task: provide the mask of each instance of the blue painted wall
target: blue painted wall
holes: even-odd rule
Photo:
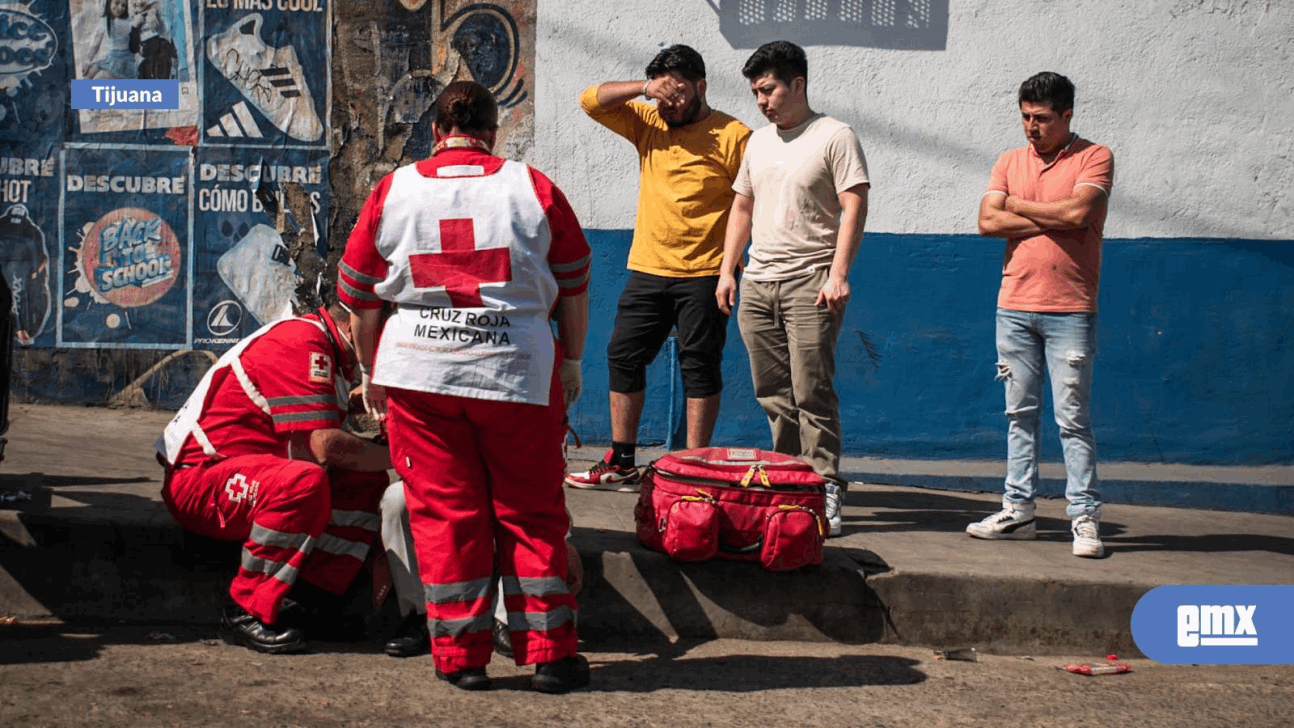
[[[1114,239],[1104,243],[1093,413],[1100,458],[1107,461],[1239,464],[1294,463],[1294,242],[1203,239]],[[837,385],[841,397],[846,455],[895,457],[1000,459],[1006,450],[1002,386],[995,381],[994,316],[1003,242],[972,235],[868,234],[851,273],[853,295],[839,344]],[[588,230],[594,256],[590,335],[586,349],[583,393],[571,420],[585,443],[609,443],[605,357],[632,231]],[[751,390],[747,358],[734,321],[730,323],[724,363],[724,400],[714,440],[718,444],[769,446],[768,428]],[[649,370],[648,396],[639,441],[683,447],[683,400],[675,363],[663,354]],[[1042,457],[1059,461],[1058,434],[1047,407]]]

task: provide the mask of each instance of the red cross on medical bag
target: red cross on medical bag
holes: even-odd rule
[[[750,448],[697,448],[668,454],[652,462],[643,477],[635,515],[638,539],[648,548],[665,553],[680,562],[700,562],[715,558],[758,562],[771,571],[787,571],[821,563],[827,526],[825,510],[825,480],[806,463],[792,456]]]

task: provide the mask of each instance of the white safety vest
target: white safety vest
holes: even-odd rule
[[[301,318],[289,318],[268,324],[249,335],[223,354],[206,373],[196,388],[166,427],[163,433],[155,442],[155,449],[173,466],[181,450],[190,435],[194,437],[209,459],[223,459],[222,455],[216,450],[199,424],[216,371],[227,367],[231,368],[249,399],[267,415],[271,413],[268,402],[247,375],[241,363],[241,355],[250,344],[276,326],[290,320],[304,321],[318,327],[328,336],[327,328],[322,322]],[[339,402],[344,406],[349,398],[349,385],[340,374],[340,361],[333,378]]]
[[[382,331],[372,381],[385,386],[478,399],[548,404],[556,347],[548,316],[558,296],[558,286],[547,261],[552,235],[526,165],[508,160],[496,174],[484,175],[482,166],[466,165],[440,167],[437,178],[424,177],[412,164],[395,171],[384,204],[375,246],[388,265],[387,277],[373,288],[379,297],[398,304]]]

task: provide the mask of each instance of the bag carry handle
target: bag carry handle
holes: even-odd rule
[[[762,533],[759,538],[752,544],[745,547],[736,547],[725,544],[721,541],[719,545],[719,550],[731,554],[745,554],[757,551],[762,548],[765,538]],[[820,536],[825,538],[825,530],[822,521],[816,512],[805,506],[781,504],[778,507],[780,511],[803,511],[808,513],[813,517]]]
[[[762,547],[764,542],[764,536],[762,535],[752,544],[745,547],[736,547],[726,544],[721,541],[719,545],[719,550],[731,554],[745,554],[759,551]]]

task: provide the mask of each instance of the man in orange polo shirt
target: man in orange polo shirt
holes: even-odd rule
[[[1099,558],[1104,552],[1099,536],[1100,502],[1090,404],[1102,235],[1113,174],[1112,152],[1070,132],[1075,86],[1062,75],[1043,71],[1022,83],[1017,97],[1028,145],[1003,153],[992,170],[989,186],[981,201],[978,224],[980,234],[1007,239],[996,316],[997,378],[1004,382],[1008,423],[1007,471],[1002,510],[966,528],[971,537],[990,539],[1036,539],[1034,499],[1038,481],[1038,457],[1044,366],[1050,377],[1055,418],[1059,427],[1067,475],[1066,493],[1075,556]]]

